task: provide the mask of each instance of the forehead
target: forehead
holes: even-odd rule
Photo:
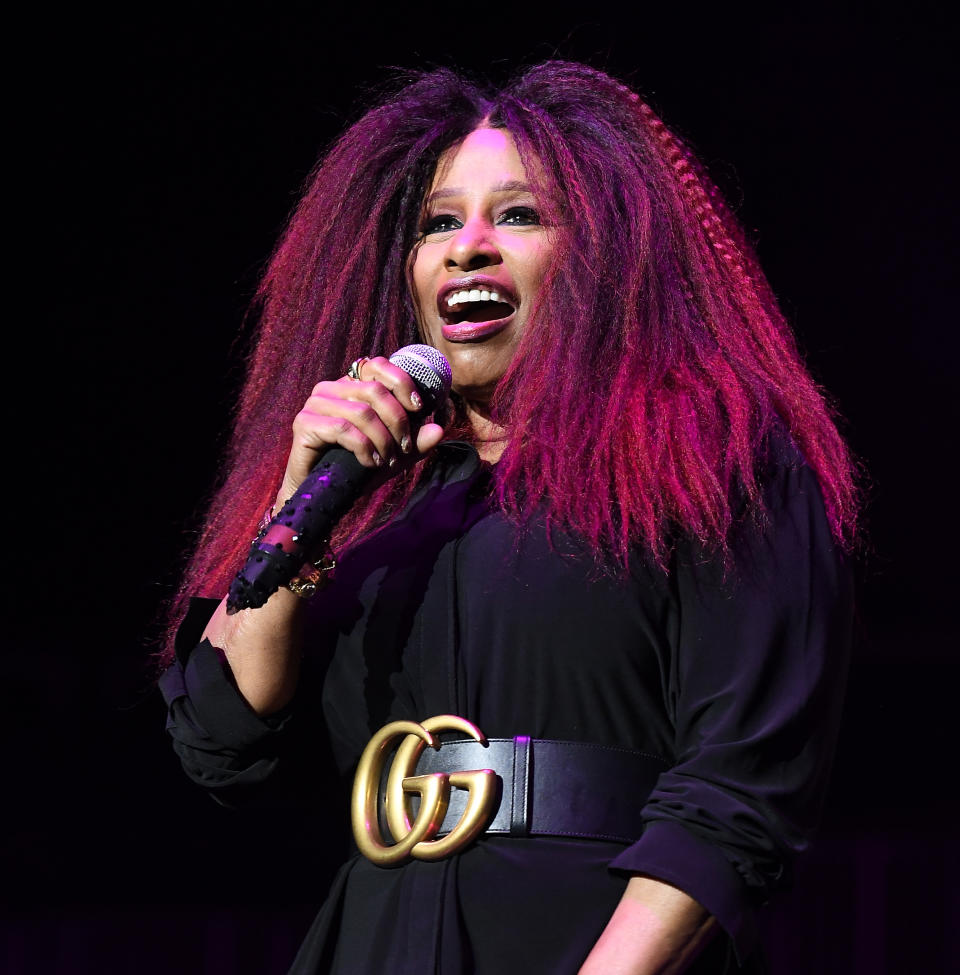
[[[473,187],[526,179],[526,173],[512,136],[505,129],[479,128],[469,134],[459,145],[447,150],[441,158],[431,186],[431,191],[452,187]]]

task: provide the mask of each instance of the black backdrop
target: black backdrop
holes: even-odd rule
[[[289,4],[279,14],[208,3],[203,9],[123,15],[41,13],[11,29],[10,43],[23,62],[12,89],[9,157],[25,167],[8,185],[10,212],[23,211],[7,288],[27,306],[7,326],[9,532],[12,616],[4,663],[10,723],[4,806],[12,818],[2,837],[7,900],[0,968],[13,972],[282,972],[323,894],[332,857],[309,824],[277,814],[231,816],[183,781],[162,731],[163,711],[145,666],[157,608],[169,591],[200,500],[215,473],[239,373],[236,335],[259,270],[316,154],[363,106],[366,90],[388,78],[390,66],[458,65],[500,76],[512,65],[557,56],[588,61],[629,81],[691,142],[737,206],[816,375],[839,399],[850,440],[871,474],[867,547],[860,561],[860,622],[846,718],[826,823],[792,895],[768,915],[775,972],[945,971],[957,937],[957,794],[951,758],[955,719],[953,610],[956,311],[948,281],[955,262],[952,48],[946,23],[917,10],[884,20],[854,5],[841,12],[756,17],[690,8],[587,16],[584,10],[470,8],[340,12]]]

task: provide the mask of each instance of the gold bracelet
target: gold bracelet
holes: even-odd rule
[[[328,551],[320,559],[313,563],[305,563],[302,569],[284,586],[299,597],[305,599],[309,599],[318,591],[326,586],[332,577],[332,573],[336,566],[336,559],[332,552]]]
[[[316,562],[304,564],[297,574],[285,584],[286,588],[302,599],[308,599],[329,583],[336,565],[336,559],[333,553],[328,550]],[[264,513],[258,526],[257,536],[252,540],[256,543],[262,539],[273,519],[273,507],[269,506]]]

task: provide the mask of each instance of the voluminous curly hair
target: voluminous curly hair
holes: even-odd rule
[[[854,466],[821,392],[802,363],[790,330],[739,225],[692,154],[641,98],[611,77],[578,63],[549,62],[527,70],[500,90],[489,90],[446,69],[421,73],[351,126],[319,161],[267,267],[254,304],[257,328],[223,471],[170,615],[174,627],[188,595],[221,596],[242,562],[259,519],[278,488],[289,447],[291,422],[318,379],[338,377],[358,353],[387,354],[418,339],[407,271],[424,201],[440,157],[482,123],[510,131],[537,190],[554,235],[554,261],[516,354],[493,399],[494,416],[510,431],[510,445],[497,467],[496,488],[502,508],[522,522],[532,514],[521,499],[543,499],[536,510],[550,525],[574,532],[608,564],[624,566],[637,544],[662,564],[677,530],[724,549],[736,514],[735,498],[758,502],[758,473],[772,428],[785,428],[819,480],[829,520],[841,545],[852,541],[857,512]],[[366,533],[398,509],[422,475],[423,464],[367,497],[339,527],[336,545]]]

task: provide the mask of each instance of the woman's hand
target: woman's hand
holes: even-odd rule
[[[382,480],[410,466],[436,447],[443,435],[443,428],[434,423],[426,423],[414,431],[410,416],[421,408],[421,400],[411,376],[383,357],[365,360],[360,368],[361,381],[346,378],[318,383],[293,423],[293,442],[274,511],[293,495],[327,448],[338,444],[352,452],[364,466],[382,470]]]
[[[444,429],[430,422],[413,431],[410,415],[422,407],[412,377],[380,356],[362,363],[360,382],[345,378],[318,384],[293,423],[293,442],[282,482],[273,511],[277,511],[297,490],[324,451],[335,444],[352,451],[364,466],[382,470],[384,479],[412,465],[439,444]],[[270,714],[280,709],[291,699],[298,681],[303,601],[282,587],[261,607],[228,615],[224,599],[207,625],[204,636],[224,652],[240,692],[258,714]]]

